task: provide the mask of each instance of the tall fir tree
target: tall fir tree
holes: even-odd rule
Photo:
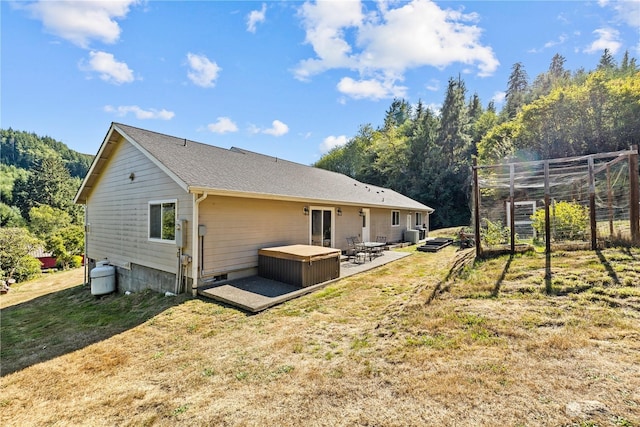
[[[524,68],[524,66],[521,62],[517,62],[512,67],[512,71],[509,78],[506,94],[506,102],[505,109],[508,120],[515,117],[517,113],[526,102],[528,86],[528,76]]]
[[[69,173],[62,160],[58,157],[51,156],[38,160],[26,179],[19,179],[14,182],[13,197],[14,205],[19,208],[24,218],[29,218],[29,212],[31,208],[46,205],[65,211],[70,214],[75,223],[80,223],[81,219],[80,207],[73,204],[73,199],[76,189]]]
[[[615,59],[609,49],[605,48],[597,66],[597,70],[601,70],[606,72],[615,70],[617,67]]]

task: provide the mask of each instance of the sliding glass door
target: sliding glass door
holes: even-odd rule
[[[333,247],[333,208],[319,208],[311,207],[311,244],[316,246]]]

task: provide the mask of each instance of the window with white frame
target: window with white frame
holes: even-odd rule
[[[392,216],[391,221],[391,225],[394,226],[399,226],[400,224],[400,211],[397,211],[395,210],[391,212]]]
[[[155,201],[149,202],[149,239],[170,242],[175,241],[175,229],[176,207],[176,200],[168,200],[166,201]]]
[[[416,212],[415,217],[415,225],[421,227],[423,224],[423,219],[422,212]]]

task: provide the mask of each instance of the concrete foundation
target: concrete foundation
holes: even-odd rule
[[[175,274],[162,271],[132,263],[129,269],[116,266],[116,285],[119,293],[123,293],[127,291],[134,292],[139,292],[149,289],[158,292],[175,292],[175,282],[176,278]],[[191,278],[185,279],[186,284],[180,292],[184,292],[191,289]],[[89,271],[95,267],[96,261],[91,259],[89,262]]]

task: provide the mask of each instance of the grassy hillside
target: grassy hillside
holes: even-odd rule
[[[2,297],[2,377],[0,424],[5,425],[282,425],[470,426],[485,425],[640,426],[640,248],[554,253],[551,281],[544,281],[545,257],[539,254],[501,257],[473,264],[473,251],[460,251],[451,246],[438,253],[418,253],[372,271],[335,282],[324,289],[253,316],[211,301],[185,297],[167,298],[154,294],[111,295],[97,300],[81,284],[82,270],[67,278],[68,288],[40,296],[40,282],[30,282]]]

